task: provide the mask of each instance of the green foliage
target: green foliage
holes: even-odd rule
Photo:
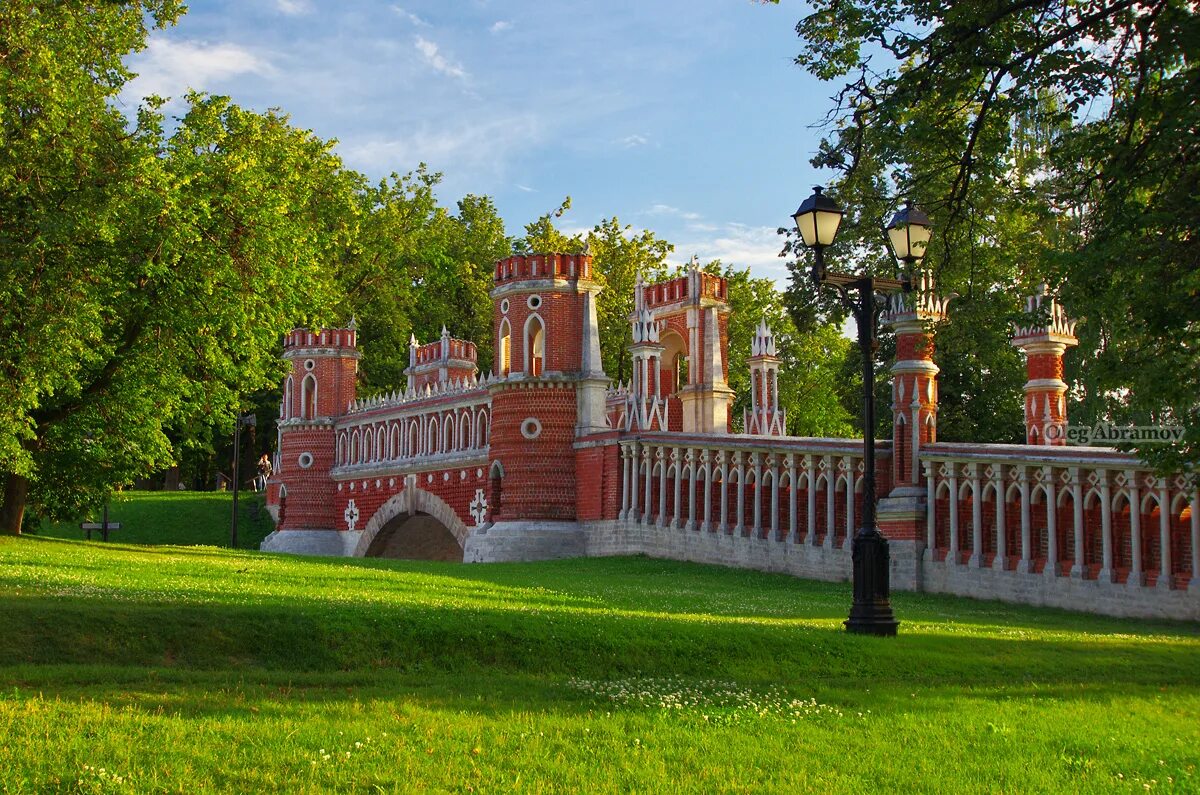
[[[892,195],[912,196],[931,214],[939,230],[926,262],[944,290],[962,293],[971,326],[943,347],[943,380],[958,401],[943,405],[941,419],[948,428],[1012,429],[1011,415],[992,425],[986,392],[1013,388],[1015,365],[992,330],[1014,319],[1016,297],[1044,280],[1056,285],[1070,314],[1079,318],[1080,350],[1067,356],[1073,396],[1082,397],[1072,421],[1086,423],[1099,419],[1175,422],[1187,428],[1186,442],[1174,448],[1145,447],[1140,453],[1168,470],[1194,467],[1200,459],[1200,293],[1197,280],[1200,166],[1200,112],[1194,100],[1200,67],[1193,56],[1200,44],[1200,11],[1193,5],[1166,0],[1137,4],[1062,3],[1057,0],[992,4],[934,4],[909,0],[858,2],[818,1],[796,28],[803,42],[797,63],[822,80],[843,80],[829,117],[831,130],[813,164],[836,170],[839,195],[855,212],[849,220],[847,244],[864,268],[886,267],[875,226],[892,210]]]
[[[555,219],[561,218],[571,207],[571,199],[568,195],[558,207],[525,226],[525,237],[516,239],[513,243],[513,253],[520,254],[549,253],[582,253],[585,243],[582,236],[578,234],[569,236],[560,231],[554,223]]]
[[[428,172],[423,163],[416,171],[402,176],[395,174],[375,187],[365,187],[359,192],[360,225],[352,246],[344,251],[338,273],[342,298],[338,309],[344,320],[354,315],[360,322],[359,342],[364,355],[361,372],[363,394],[391,390],[405,383],[403,372],[409,361],[409,341],[413,334],[423,343],[438,339],[444,324],[452,335],[478,344],[481,371],[491,367],[491,289],[493,263],[507,253],[511,245],[492,199],[470,195],[459,201],[457,216],[439,205],[434,191],[442,175]]]
[[[1103,792],[1147,786],[1195,790],[1200,700],[1200,638],[1192,625],[1113,619],[939,596],[895,593],[902,636],[889,640],[850,635],[840,627],[850,600],[849,585],[645,558],[598,559],[478,566],[393,561],[302,558],[198,548],[153,548],[29,538],[0,540],[0,679],[0,728],[5,736],[39,741],[0,743],[0,790],[81,791],[120,775],[131,791],[506,791],[517,787],[552,791],[875,791],[970,790]]]
[[[192,437],[200,427],[228,422],[244,394],[276,382],[281,371],[276,349],[281,331],[318,316],[333,296],[327,263],[345,242],[352,185],[327,143],[291,126],[283,115],[247,113],[224,98],[192,94],[173,134],[165,136],[153,101],[141,109],[132,131],[108,104],[126,76],[89,66],[92,49],[106,44],[102,34],[79,52],[57,53],[54,58],[75,57],[71,70],[91,69],[83,84],[18,63],[4,68],[5,80],[27,89],[5,94],[5,125],[0,180],[14,187],[3,194],[0,260],[5,263],[0,298],[10,310],[0,320],[0,365],[8,375],[0,384],[0,469],[5,479],[4,527],[18,530],[26,496],[42,516],[68,516],[102,499],[112,485],[169,465],[175,457],[170,437]],[[112,4],[136,15],[137,21],[91,15],[92,25],[131,28],[123,42],[133,48],[143,36],[141,6]],[[72,140],[60,140],[48,129],[74,113]],[[29,39],[45,49],[55,40],[42,30]],[[36,23],[10,20],[10,30]]]

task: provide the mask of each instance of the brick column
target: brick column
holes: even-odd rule
[[[894,587],[915,589],[919,587],[919,571],[926,535],[925,476],[919,457],[922,446],[936,441],[937,397],[937,376],[939,369],[933,361],[934,345],[934,326],[947,318],[950,298],[936,295],[931,275],[922,274],[919,285],[910,293],[892,295],[882,321],[894,329],[897,337],[896,359],[891,368],[893,425],[892,490],[879,504],[877,512],[879,529],[889,538],[892,552],[892,579]]]
[[[1014,327],[1012,344],[1026,354],[1027,380],[1024,389],[1024,409],[1027,445],[1065,445],[1067,420],[1066,399],[1067,384],[1063,380],[1063,356],[1067,348],[1077,346],[1078,340],[1074,334],[1076,322],[1067,318],[1064,310],[1048,292],[1046,285],[1042,285],[1038,293],[1027,298],[1026,310],[1032,317],[1029,325]]]

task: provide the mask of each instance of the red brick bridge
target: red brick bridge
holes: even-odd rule
[[[474,344],[448,335],[423,345],[412,339],[406,384],[390,393],[359,400],[356,394],[358,352],[355,328],[292,331],[285,337],[283,354],[293,367],[283,387],[275,475],[268,485],[268,502],[278,526],[263,549],[308,554],[398,557],[476,562],[637,553],[842,580],[850,577],[849,543],[862,510],[861,440],[790,437],[775,393],[779,363],[771,330],[760,324],[746,361],[754,391],[739,434],[732,434],[726,281],[693,268],[679,278],[636,288],[629,383],[613,385],[602,370],[596,312],[597,283],[587,255],[512,256],[495,264],[493,297],[494,368],[479,374]],[[1200,508],[1196,486],[1181,477],[1160,477],[1134,457],[1105,447],[1066,446],[1067,386],[1062,379],[1062,356],[1075,342],[1073,320],[1045,293],[1029,298],[1030,324],[1014,329],[1012,342],[1027,354],[1029,378],[1024,391],[1027,445],[938,443],[935,331],[949,309],[927,280],[914,294],[893,297],[883,320],[898,334],[892,373],[893,439],[879,444],[879,525],[891,541],[893,586],[1113,613],[1200,619]]]

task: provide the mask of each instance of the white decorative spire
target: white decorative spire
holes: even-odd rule
[[[652,314],[647,310],[643,308],[637,315],[633,322],[632,339],[634,344],[659,344],[662,328],[662,324],[655,320]]]
[[[756,329],[756,333],[752,343],[752,356],[776,356],[776,343],[775,338],[770,328],[766,323],[764,318],[760,322]]]

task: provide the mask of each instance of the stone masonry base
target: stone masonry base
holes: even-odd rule
[[[809,579],[844,582],[851,578],[851,557],[848,549],[662,526],[622,520],[588,522],[506,522],[470,530],[464,547],[464,562],[479,563],[643,554],[653,557],[782,573]],[[891,558],[891,586],[896,590],[940,593],[1117,616],[1200,621],[1200,588],[1171,590],[967,566],[926,559],[923,542],[890,540]],[[262,550],[310,555],[353,555],[361,532],[318,530],[292,530],[274,532],[262,543]]]

